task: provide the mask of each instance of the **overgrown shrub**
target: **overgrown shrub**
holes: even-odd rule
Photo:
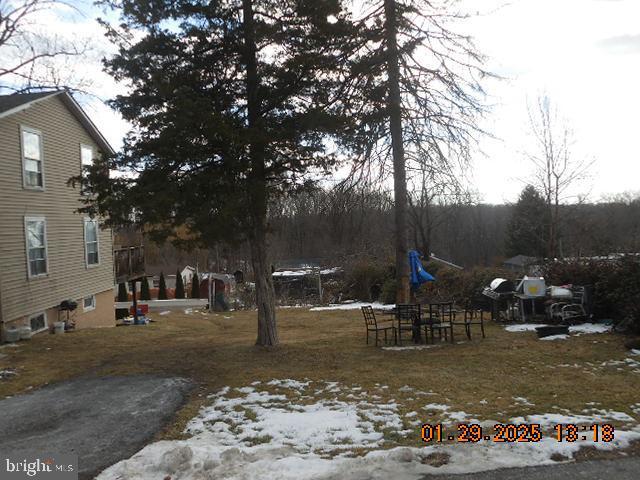
[[[481,292],[494,278],[506,278],[514,281],[513,273],[498,268],[488,267],[478,267],[468,270],[459,270],[443,266],[435,267],[435,263],[431,262],[424,266],[427,271],[436,277],[436,281],[425,284],[418,289],[417,298],[421,303],[444,301],[453,301],[462,307],[481,298]]]
[[[396,302],[397,282],[395,278],[387,278],[383,283],[380,301],[385,304],[392,304]]]
[[[352,298],[362,301],[372,301],[374,296],[376,296],[371,294],[377,292],[379,294],[386,279],[394,277],[392,267],[385,267],[379,262],[372,259],[360,259],[345,268],[347,293]]]

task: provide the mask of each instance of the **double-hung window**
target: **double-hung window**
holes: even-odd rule
[[[85,219],[84,224],[85,249],[86,259],[86,264],[88,267],[98,265],[99,263],[99,253],[98,230],[98,224],[96,220],[89,219]]]
[[[24,188],[35,189],[44,189],[43,159],[43,154],[42,135],[39,131],[22,126],[21,131],[22,159],[23,163],[23,184]]]
[[[31,278],[46,275],[48,271],[47,264],[46,222],[44,217],[25,217],[25,229],[28,269],[28,276]]]

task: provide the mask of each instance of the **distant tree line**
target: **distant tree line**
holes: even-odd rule
[[[375,187],[350,188],[338,186],[320,189],[276,201],[269,210],[269,222],[274,264],[287,259],[318,259],[325,265],[343,265],[364,257],[393,265],[393,203],[390,193]],[[532,186],[526,186],[516,204],[495,205],[465,201],[450,203],[438,201],[412,206],[412,213],[409,217],[409,247],[418,249],[423,254],[434,253],[439,257],[467,267],[497,265],[507,258],[520,254],[536,257],[547,257],[547,216],[543,199]],[[558,229],[558,252],[562,257],[601,256],[616,253],[640,252],[640,196],[627,194],[610,197],[600,202],[560,205],[563,220]],[[212,249],[189,252],[179,251],[170,243],[158,245],[146,239],[147,264],[174,259],[199,258],[201,269],[232,272],[238,269],[247,271],[249,251],[243,243],[222,243]]]

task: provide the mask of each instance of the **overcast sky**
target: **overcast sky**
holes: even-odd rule
[[[475,36],[477,47],[488,56],[488,69],[506,78],[487,85],[491,110],[483,125],[498,139],[482,139],[480,152],[474,155],[472,180],[483,201],[494,203],[515,200],[532,170],[523,153],[531,148],[528,124],[527,102],[535,101],[537,95],[544,92],[551,97],[575,133],[574,157],[595,160],[590,179],[575,189],[574,194],[588,193],[593,201],[607,194],[639,190],[640,160],[636,140],[640,131],[638,113],[640,102],[640,0],[464,0],[465,7],[484,13],[469,20],[465,27]],[[92,36],[97,46],[95,65],[87,64],[94,72],[98,71],[99,58],[110,51],[94,18],[101,12],[85,5],[84,16],[72,20],[45,13],[41,18],[42,27],[60,32]],[[89,114],[115,148],[119,147],[128,126],[116,114],[96,101],[84,102]],[[105,75],[96,73],[94,88],[105,99],[122,89]]]
[[[608,193],[639,190],[640,164],[636,140],[639,130],[638,112],[640,99],[640,0],[516,0],[492,14],[472,19],[472,29],[480,49],[490,56],[488,67],[508,79],[491,85],[490,92],[495,103],[486,127],[502,140],[498,141],[485,140],[482,145],[488,157],[476,156],[474,164],[475,185],[488,202],[513,201],[524,184],[519,179],[527,176],[530,169],[522,153],[529,147],[527,101],[534,101],[539,93],[546,92],[560,109],[575,133],[574,154],[576,158],[595,159],[590,180],[577,188],[574,193],[591,193],[590,198],[596,200]],[[468,0],[468,4],[481,6],[491,2],[479,0]]]

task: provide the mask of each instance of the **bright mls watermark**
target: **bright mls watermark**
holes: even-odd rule
[[[24,456],[1,457],[0,468],[0,479],[5,480],[44,479],[47,480],[77,480],[78,476],[78,459],[77,455],[58,455]]]

